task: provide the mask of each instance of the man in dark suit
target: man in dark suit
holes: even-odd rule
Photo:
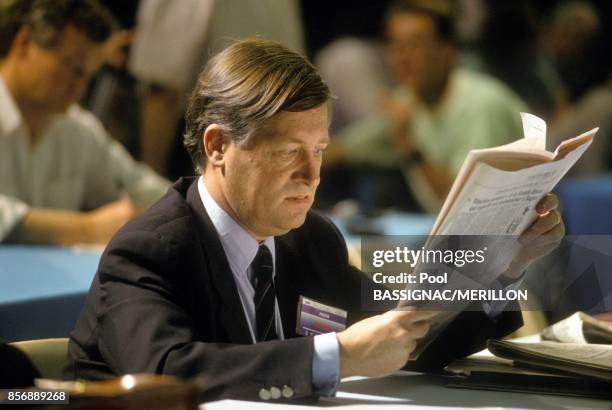
[[[236,43],[212,59],[202,73],[190,102],[186,118],[185,144],[201,177],[180,179],[156,205],[121,229],[105,250],[84,309],[71,336],[66,374],[70,378],[103,379],[127,373],[162,373],[183,377],[202,376],[206,387],[204,399],[228,397],[252,399],[291,398],[334,393],[340,378],[355,375],[380,376],[397,370],[405,364],[418,339],[428,331],[428,319],[436,313],[416,310],[392,311],[369,317],[360,311],[361,273],[348,264],[346,245],[333,223],[310,210],[317,187],[323,151],[329,142],[329,91],[312,65],[302,57],[271,41],[252,39]],[[501,337],[520,325],[519,313],[502,313],[490,318],[483,312],[471,312],[460,315],[415,363],[421,368],[439,368],[453,358],[480,349],[486,337]],[[298,297],[303,296],[348,312],[347,329],[309,337],[296,337]],[[557,218],[542,217],[532,229],[558,240],[562,234],[557,213],[549,213]],[[554,207],[554,198],[543,202],[547,212]]]

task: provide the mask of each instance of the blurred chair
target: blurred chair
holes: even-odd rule
[[[68,338],[51,338],[49,339],[42,339],[14,342],[10,344],[16,347],[23,351],[28,356],[43,378],[56,379],[61,379],[62,369],[67,356],[68,344]]]
[[[0,389],[28,388],[34,384],[34,379],[40,377],[40,374],[26,354],[18,348],[6,343],[0,339]],[[0,392],[0,400],[2,400],[2,395]]]

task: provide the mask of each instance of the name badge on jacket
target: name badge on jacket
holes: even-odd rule
[[[309,336],[342,331],[346,328],[347,315],[347,311],[321,303],[312,299],[300,296],[298,307],[296,333],[305,336]]]

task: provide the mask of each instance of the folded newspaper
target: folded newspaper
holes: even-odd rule
[[[496,356],[513,361],[520,366],[545,371],[559,371],[569,374],[600,379],[612,383],[612,346],[605,344],[593,344],[565,343],[550,341],[544,341],[536,343],[517,343],[510,341],[490,340],[486,343],[488,350]]]
[[[521,113],[524,137],[512,143],[493,148],[472,150],[468,153],[429,235],[516,235],[521,233],[534,222],[537,216],[535,206],[547,193],[551,191],[590,145],[598,128],[593,129],[578,136],[564,141],[552,152],[546,151],[546,125],[545,121],[531,114]]]
[[[612,383],[612,323],[597,319],[583,312],[576,313],[544,329],[540,336],[545,340],[538,343],[517,343],[510,341],[489,340],[487,344],[489,350],[496,356],[514,361],[516,365],[542,369],[546,371],[559,371],[580,376],[592,377]]]
[[[612,398],[612,323],[580,312],[576,313],[544,329],[540,334],[507,341],[491,340],[487,342],[488,350],[477,353],[466,358],[453,361],[446,370],[462,377],[451,379],[449,387],[526,392],[601,398],[607,399]]]
[[[547,341],[541,342],[527,342],[527,340],[507,341],[489,340],[487,344],[489,352],[480,352],[466,358],[453,361],[446,369],[458,377],[452,377],[447,385],[449,387],[503,391],[511,391],[544,394],[612,399],[612,345],[600,344],[564,343]]]
[[[489,270],[476,273],[480,276],[486,275],[485,280],[474,280],[474,276],[469,277],[465,271],[455,275],[456,281],[448,281],[446,288],[461,288],[466,283],[490,283],[501,275],[509,265],[519,247],[512,244],[537,218],[536,205],[547,193],[551,191],[591,144],[598,128],[593,129],[578,136],[564,141],[552,152],[546,150],[546,122],[531,114],[521,113],[524,137],[510,144],[497,147],[473,150],[469,152],[437,217],[425,247],[437,247],[451,236],[490,238],[484,240],[497,241],[496,258],[485,268]],[[448,323],[461,312],[459,308],[453,308],[454,312],[447,309],[432,320],[429,333],[420,341],[411,358],[417,358],[427,345],[436,338]],[[398,307],[404,308],[411,303],[400,303]],[[416,269],[428,269],[417,265]]]
[[[612,322],[601,320],[579,311],[568,317],[544,329],[541,333],[542,339],[558,342],[580,344],[607,344],[612,345]],[[612,367],[612,351],[611,349],[609,361]]]

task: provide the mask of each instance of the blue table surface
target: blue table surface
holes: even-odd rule
[[[377,218],[378,223],[380,223],[385,235],[427,235],[431,229],[435,221],[436,215],[411,214],[403,213],[389,213]]]
[[[7,304],[37,299],[41,299],[87,292],[97,268],[101,252],[100,250],[36,246],[2,245],[0,249],[0,304]],[[435,219],[432,215],[396,213],[391,213],[375,219],[375,223],[386,235],[424,235],[428,233]],[[345,221],[333,219],[349,243],[359,239],[359,236],[347,233]]]
[[[395,235],[418,236],[427,235],[430,231],[435,221],[436,216],[434,215],[393,212],[372,219],[372,221],[382,234],[387,235]],[[348,244],[352,244],[360,240],[360,236],[349,232],[347,228],[347,221],[337,218],[332,217],[332,221],[336,224]]]
[[[101,250],[64,248],[41,246],[28,246],[4,245],[0,248],[0,304],[12,303],[37,298],[44,298],[86,292],[89,288],[93,277],[96,271],[101,252]]]

